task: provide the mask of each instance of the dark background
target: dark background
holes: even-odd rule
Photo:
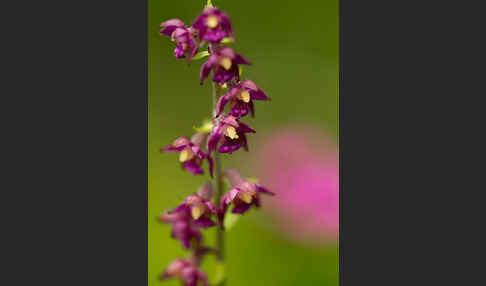
[[[0,278],[5,285],[49,283],[53,285],[144,285],[147,280],[147,207],[147,152],[146,57],[147,29],[146,2],[88,1],[75,4],[60,1],[28,2],[2,2],[3,27],[2,135],[2,258],[5,268]],[[459,285],[482,284],[481,251],[484,239],[480,236],[483,200],[478,197],[484,184],[475,180],[480,169],[475,164],[482,157],[474,137],[482,130],[477,124],[481,106],[466,96],[483,94],[477,67],[483,48],[480,44],[482,9],[458,3],[362,1],[340,0],[340,118],[341,188],[340,285],[433,285],[444,282]],[[279,0],[279,5],[297,5]]]

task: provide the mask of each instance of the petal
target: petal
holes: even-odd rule
[[[250,98],[253,100],[270,100],[270,99],[263,90],[262,90],[258,88],[256,91],[251,91],[250,94]]]
[[[271,191],[259,184],[256,184],[257,188],[257,191],[261,193],[274,196],[275,195],[276,195],[275,193]]]
[[[171,19],[161,23],[160,26],[161,28],[160,33],[170,37],[175,29],[184,27],[185,29],[185,24],[179,19]]]
[[[218,29],[206,29],[205,33],[201,36],[201,39],[212,43],[219,43],[227,34],[226,32]]]
[[[174,50],[175,57],[178,59],[184,58],[185,56],[184,50],[183,50],[181,42],[180,44],[179,42],[177,46]]]
[[[206,26],[204,24],[208,15],[203,12],[194,22],[192,25],[193,28],[198,30]]]
[[[178,42],[184,39],[187,34],[189,34],[188,30],[184,27],[183,28],[177,27],[173,32],[171,36],[172,38],[177,40]]]
[[[236,117],[232,116],[226,116],[222,121],[221,119],[221,123],[226,125],[230,125],[234,127],[238,127],[239,125],[239,123]]]
[[[253,81],[246,79],[240,83],[240,87],[248,89],[250,91],[257,91],[257,89],[258,89],[256,85]]]
[[[234,65],[227,71],[223,69],[218,69],[214,74],[212,80],[215,82],[220,83],[222,84],[231,80],[234,78],[238,78],[238,70],[236,65]]]
[[[239,101],[230,109],[229,114],[230,115],[239,118],[240,118],[246,115],[250,112],[251,108],[250,107],[250,103],[247,103]]]
[[[197,45],[193,45],[195,46],[191,46],[191,50],[188,56],[188,57],[187,61],[190,62],[193,57],[197,54],[198,49]]]
[[[218,116],[223,112],[226,105],[229,101],[230,95],[229,91],[226,95],[220,97],[217,103],[216,108],[216,116]]]
[[[169,145],[161,149],[161,151],[166,152],[174,152],[181,151],[187,147],[189,145],[181,145],[177,146],[171,145]]]
[[[240,55],[235,53],[235,56],[233,62],[237,64],[242,64],[249,65],[251,64],[247,59]]]
[[[184,136],[176,138],[172,144],[172,146],[174,146],[176,147],[190,145],[191,143],[190,139],[188,137]]]
[[[211,219],[204,217],[202,217],[197,220],[194,221],[196,226],[198,226],[204,228],[210,227],[215,225],[215,224]]]
[[[206,38],[206,34],[208,30],[207,27],[203,26],[197,29],[198,31],[198,36],[200,40],[200,44],[201,48],[203,46],[205,42],[208,42],[204,39]]]
[[[249,150],[247,142],[247,140],[246,136],[243,132],[240,136],[240,139],[239,137],[242,146],[244,149],[244,150],[248,152]]]
[[[238,205],[233,208],[232,213],[242,214],[246,212],[251,206],[251,204],[242,203]]]
[[[197,270],[197,271],[196,275],[199,281],[201,281],[201,282],[203,286],[208,286],[208,280],[206,274],[200,270]]]
[[[201,66],[200,73],[200,84],[202,84],[206,78],[207,78],[217,59],[217,56],[213,55],[211,55],[207,61]]]
[[[261,205],[261,200],[259,195],[257,194],[254,198],[252,203],[256,206],[255,207],[259,208]]]
[[[206,141],[209,134],[208,132],[197,132],[192,136],[191,141],[193,144],[201,148],[204,146]]]
[[[210,211],[216,214],[219,212],[218,208],[210,201],[206,201],[205,203],[207,207],[211,210]]]
[[[252,100],[250,100],[250,102],[248,104],[252,118],[253,117],[255,116],[255,110],[254,105]]]
[[[221,126],[217,125],[219,126],[214,127],[212,132],[210,136],[208,141],[207,146],[208,153],[210,153],[214,150],[215,150],[220,140],[222,135],[221,132]]]
[[[234,140],[230,141],[226,141],[218,148],[218,152],[221,153],[228,153],[230,154],[236,151],[242,147],[240,140]]]
[[[211,153],[217,146],[222,135],[222,126],[223,125],[219,124],[215,126],[214,126],[209,135],[209,137],[206,148],[208,150],[208,154],[212,154]]]
[[[165,271],[160,275],[160,279],[163,280],[164,280],[173,276],[173,275],[170,274],[166,271]]]
[[[230,204],[235,198],[237,195],[239,191],[239,189],[237,188],[233,188],[221,197],[221,204],[226,206]]]
[[[198,50],[197,44],[195,40],[191,37],[188,43],[190,48],[189,54],[188,57],[188,62],[195,56]]]
[[[169,212],[170,214],[179,212],[187,210],[187,207],[185,203],[180,204],[178,207],[177,207]]]
[[[238,134],[239,133],[256,133],[256,131],[243,122],[239,122]]]
[[[213,187],[211,182],[207,182],[199,187],[197,194],[205,200],[208,201],[212,198],[213,194]]]
[[[200,159],[204,159],[206,155],[201,149],[199,146],[192,146],[191,149],[192,152],[197,155]]]
[[[209,168],[209,172],[212,179],[213,177],[214,162],[210,154],[207,154],[207,155],[206,159],[207,157]]]
[[[160,27],[166,27],[170,26],[179,27],[185,27],[185,25],[183,21],[175,18],[176,19],[170,19],[165,21],[160,24]]]
[[[189,249],[190,247],[190,238],[188,237],[186,237],[182,239],[181,242],[184,248]]]
[[[224,175],[228,180],[231,186],[235,188],[238,186],[242,185],[245,180],[244,180],[242,176],[237,170],[232,168],[229,168],[224,171]]]
[[[233,59],[235,58],[237,54],[234,52],[232,48],[228,47],[223,47],[217,51],[217,54],[224,57],[229,57],[227,58]]]
[[[185,169],[194,175],[196,175],[203,174],[204,172],[202,168],[193,160],[191,160],[183,163],[183,168]]]
[[[164,152],[171,152],[180,151],[185,148],[175,147],[171,146],[173,145],[169,145],[165,147],[164,147],[159,151]]]
[[[181,219],[181,218],[180,214],[176,213],[164,212],[166,213],[163,213],[158,217],[159,221],[167,223],[172,223],[176,222],[176,221]]]

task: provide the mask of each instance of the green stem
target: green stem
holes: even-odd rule
[[[223,182],[222,173],[221,169],[222,169],[220,158],[220,154],[216,149],[213,153],[214,165],[214,184],[216,188],[215,197],[215,202],[216,206],[220,206],[220,199],[223,194]],[[224,262],[224,233],[222,229],[218,227],[216,237],[216,251],[217,249],[216,257],[219,262]],[[221,95],[221,87],[217,83],[213,82],[212,84],[213,104],[213,118],[216,111],[216,105],[218,100]]]

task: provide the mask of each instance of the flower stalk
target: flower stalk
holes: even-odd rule
[[[215,205],[219,206],[221,203],[220,199],[223,195],[223,186],[222,169],[219,151],[213,151],[214,163],[214,180],[216,188]],[[216,256],[219,263],[224,263],[224,231],[222,226],[216,229],[216,248],[217,254]],[[218,83],[212,81],[212,87],[213,109],[213,117],[215,117],[217,112],[216,108],[218,100],[221,96],[221,88]]]
[[[249,114],[254,115],[254,100],[269,100],[265,93],[252,81],[247,79],[240,81],[241,65],[250,65],[249,61],[231,48],[223,45],[234,41],[234,34],[228,15],[216,8],[209,1],[206,7],[189,28],[179,19],[170,19],[161,24],[161,35],[167,36],[176,43],[174,54],[177,59],[187,58],[188,62],[207,58],[200,71],[200,85],[212,74],[212,120],[203,124],[192,137],[182,136],[176,139],[172,144],[161,149],[164,152],[175,152],[179,154],[179,161],[182,169],[194,175],[203,175],[205,161],[212,181],[202,185],[196,193],[191,194],[177,207],[160,215],[159,221],[172,224],[171,236],[179,241],[183,247],[189,251],[187,258],[180,258],[173,260],[162,274],[161,279],[175,277],[180,279],[185,286],[209,285],[209,277],[198,267],[206,254],[213,253],[216,257],[216,272],[212,285],[226,285],[225,242],[225,232],[224,225],[225,215],[232,205],[231,213],[243,214],[253,206],[258,209],[261,205],[260,194],[275,195],[261,185],[245,180],[236,169],[223,170],[221,154],[231,154],[241,149],[248,151],[247,134],[257,132],[240,119]],[[204,243],[202,230],[217,225],[215,247],[208,247]],[[230,190],[225,190],[224,178],[231,184]],[[229,107],[229,111],[225,113],[225,107]],[[222,93],[227,88],[227,94]],[[204,49],[198,53],[199,48]]]

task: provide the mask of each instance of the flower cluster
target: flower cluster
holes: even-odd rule
[[[213,115],[210,126],[200,130],[191,137],[179,137],[171,144],[161,149],[162,152],[178,152],[180,164],[183,169],[195,175],[204,174],[203,162],[207,160],[210,177],[214,177],[217,188],[213,191],[213,184],[209,182],[202,185],[197,192],[190,195],[177,207],[160,215],[159,220],[172,225],[171,237],[180,241],[183,247],[191,251],[187,259],[178,258],[170,263],[160,278],[178,277],[186,286],[208,285],[207,276],[198,268],[204,254],[213,252],[221,258],[222,249],[204,247],[201,229],[218,225],[218,231],[224,231],[224,219],[228,209],[232,206],[232,213],[243,214],[253,206],[260,207],[261,203],[260,194],[275,195],[258,183],[244,179],[236,169],[228,169],[223,172],[220,171],[219,160],[212,159],[220,153],[230,154],[242,148],[248,152],[247,134],[257,132],[240,119],[250,114],[255,115],[254,100],[269,101],[269,97],[251,80],[240,80],[241,72],[240,65],[250,65],[249,61],[223,44],[234,41],[233,29],[228,16],[213,6],[205,8],[201,14],[194,22],[189,28],[180,19],[171,19],[162,23],[160,33],[171,38],[177,45],[174,51],[176,59],[185,58],[189,61],[208,57],[200,71],[200,84],[204,83],[212,71],[212,79],[215,96]],[[222,193],[223,179],[226,179],[230,186],[228,192]],[[198,48],[204,49],[198,54]]]

